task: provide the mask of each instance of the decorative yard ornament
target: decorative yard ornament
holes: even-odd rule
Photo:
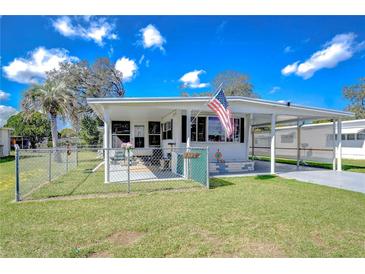
[[[132,149],[133,149],[133,147],[131,143],[129,142],[125,143],[123,143],[121,144],[121,148],[122,148],[129,151]]]
[[[192,152],[185,152],[184,154],[184,158],[187,159],[195,159],[200,157],[200,153]]]
[[[218,148],[217,151],[214,155],[214,156],[217,161],[217,162],[221,162],[223,158],[223,156],[221,152],[220,152]]]
[[[67,153],[67,155],[70,156],[71,154],[71,145],[69,144],[67,144],[67,149],[66,147]]]

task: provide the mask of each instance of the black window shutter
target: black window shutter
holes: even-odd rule
[[[171,135],[170,139],[173,139],[173,119],[171,119]]]
[[[244,143],[244,129],[245,127],[244,118],[241,118],[240,121],[240,143]]]
[[[186,134],[187,136],[187,119],[186,115],[182,115],[182,120],[181,133],[182,131],[181,141],[182,143],[186,143],[187,138]]]

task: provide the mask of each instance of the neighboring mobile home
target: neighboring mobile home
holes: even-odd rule
[[[209,147],[209,162],[213,164],[216,160],[216,152],[221,152],[224,163],[249,163],[249,155],[250,135],[252,127],[260,125],[269,125],[272,129],[270,138],[271,148],[271,163],[270,172],[275,174],[275,147],[276,125],[283,122],[322,119],[332,119],[337,122],[346,117],[353,117],[352,113],[341,111],[317,108],[236,96],[232,97],[227,98],[233,113],[235,130],[232,138],[227,138],[216,115],[208,108],[207,103],[210,98],[206,97],[175,97],[153,98],[88,98],[87,102],[95,112],[104,122],[104,148],[120,148],[122,143],[129,142],[136,148],[169,148],[172,143],[176,147]],[[338,153],[336,158],[338,162],[338,170],[341,169],[341,139],[333,145],[338,147]],[[189,127],[190,122],[198,113],[199,115]]]
[[[5,157],[9,155],[10,153],[10,136],[12,129],[10,128],[0,128],[0,157]]]
[[[301,135],[300,146],[302,159],[325,161],[331,161],[331,157],[333,145],[333,141],[336,141],[337,127],[333,128],[333,123],[319,123],[317,124],[306,124],[301,126]],[[342,157],[348,159],[365,159],[365,119],[360,120],[349,120],[341,122],[342,128],[342,133],[341,137],[342,143]],[[296,157],[296,152],[297,126],[276,127],[277,138],[276,139],[276,147],[279,148],[279,154],[281,157],[294,158]],[[259,132],[254,134],[253,152],[254,151],[256,155],[264,154],[268,154],[268,152],[270,141],[270,133]],[[335,137],[333,132],[333,131],[335,131]]]

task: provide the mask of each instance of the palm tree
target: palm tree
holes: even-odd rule
[[[78,119],[78,106],[76,97],[72,91],[68,89],[63,81],[50,81],[48,80],[42,85],[37,84],[32,86],[24,93],[24,97],[22,101],[22,106],[26,112],[35,111],[39,111],[48,115],[51,125],[52,142],[53,148],[57,147],[58,140],[57,119],[60,118],[64,120],[69,119],[72,123],[76,124]]]

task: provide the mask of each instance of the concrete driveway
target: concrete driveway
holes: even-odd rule
[[[365,193],[365,173],[361,173],[349,172],[345,171],[339,172],[331,170],[319,169],[314,170],[304,170],[285,172],[279,172],[278,175],[284,178],[293,179],[300,181],[312,183],[338,188],[344,189],[357,192]]]
[[[301,166],[298,171],[296,165],[276,163],[276,172],[278,176],[289,179],[295,179],[299,181],[312,183],[337,188],[358,192],[365,193],[365,173],[359,173],[343,171],[339,172],[331,170],[319,168]],[[251,172],[246,172],[230,173],[215,175],[211,173],[212,177],[225,177],[248,176],[253,176],[257,175],[270,174],[270,162],[264,161],[259,161],[255,160],[255,171]]]

